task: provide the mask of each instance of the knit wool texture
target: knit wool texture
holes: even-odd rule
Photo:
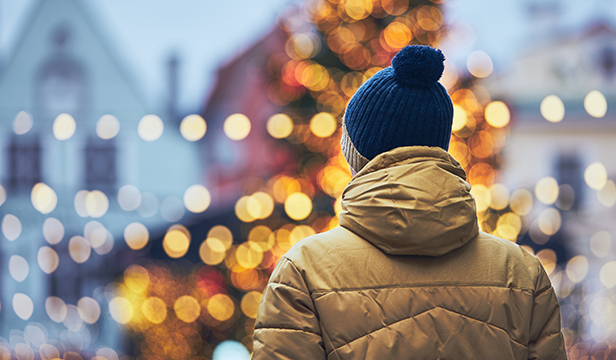
[[[438,81],[442,73],[444,56],[439,51],[425,46],[407,46],[397,54],[392,62],[394,66],[379,71],[361,86],[350,100],[343,119],[343,131],[341,144],[344,156],[355,171],[359,171],[370,160],[379,154],[403,146],[436,146],[448,151],[450,139],[453,115],[453,104],[446,90]]]

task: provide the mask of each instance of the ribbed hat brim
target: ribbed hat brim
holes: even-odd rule
[[[341,146],[342,152],[346,160],[353,169],[358,172],[370,161],[366,157],[362,156],[356,148],[351,139],[347,131],[344,118],[343,119],[342,123],[342,127]]]

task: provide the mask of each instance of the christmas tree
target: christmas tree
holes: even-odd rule
[[[415,44],[438,47],[448,34],[441,1],[379,0],[320,0],[303,2],[298,8],[291,8],[278,19],[285,38],[284,52],[272,53],[260,70],[268,76],[267,97],[280,110],[261,124],[273,142],[275,163],[265,177],[243,179],[242,193],[230,214],[210,229],[199,249],[201,264],[172,268],[159,262],[129,267],[119,288],[119,296],[141,310],[126,321],[136,343],[138,354],[147,359],[211,356],[216,343],[226,339],[238,340],[249,350],[256,311],[268,278],[278,260],[293,244],[306,237],[338,226],[338,216],[343,190],[351,179],[351,173],[339,147],[341,121],[347,103],[361,84],[378,71],[390,65],[392,57],[405,46]],[[486,75],[486,69],[478,68],[475,75],[456,71],[452,64],[447,64],[442,80],[454,101],[454,121],[450,152],[466,170],[477,201],[481,225],[484,230],[515,242],[521,230],[521,217],[528,206],[524,192],[510,198],[506,188],[494,184],[510,115],[506,104],[491,99],[486,89],[476,84],[477,79]],[[190,238],[190,231],[180,226],[168,230],[162,244],[170,257],[177,244]],[[225,119],[225,133],[233,140],[243,139],[248,133],[236,137],[247,120],[238,113]],[[118,320],[123,322],[122,311],[118,311]]]

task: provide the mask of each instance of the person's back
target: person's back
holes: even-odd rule
[[[342,143],[346,158],[353,167],[361,169],[344,191],[339,228],[301,240],[280,260],[264,294],[255,326],[253,359],[566,359],[560,326],[560,314],[557,300],[546,273],[537,259],[514,243],[479,232],[475,207],[463,169],[438,143],[434,146],[400,146],[394,141],[387,150],[366,156],[356,149],[358,135],[345,128]],[[345,116],[354,115],[351,103]]]

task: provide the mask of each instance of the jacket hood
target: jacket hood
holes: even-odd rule
[[[471,186],[466,181],[466,174],[458,162],[444,150],[438,147],[413,146],[400,147],[378,155],[367,164],[351,181],[345,189],[342,196],[342,212],[340,216],[340,225],[355,233],[387,253],[394,255],[418,255],[441,256],[464,245],[478,233],[478,227],[475,202],[470,193]]]

